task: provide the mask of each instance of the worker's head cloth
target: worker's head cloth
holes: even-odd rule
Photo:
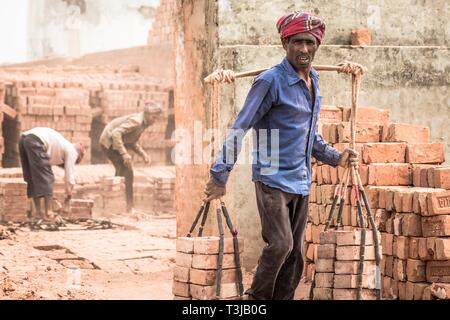
[[[310,13],[302,11],[295,11],[285,15],[279,19],[276,26],[279,33],[282,39],[287,38],[298,33],[302,33],[307,32],[313,35],[317,40],[319,45],[320,45],[324,35],[326,27],[322,19]]]

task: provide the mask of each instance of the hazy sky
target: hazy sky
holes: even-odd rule
[[[23,62],[27,60],[27,42],[28,0],[2,0],[2,7],[0,11],[0,43],[2,44],[0,50],[0,64],[8,63]]]

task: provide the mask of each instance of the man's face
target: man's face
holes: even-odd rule
[[[282,43],[289,61],[296,71],[304,70],[310,68],[316,52],[318,48],[317,40],[314,36],[309,33],[299,33],[292,36],[287,39],[283,39]]]
[[[152,125],[153,124],[159,119],[160,115],[159,113],[152,113],[144,112],[144,115],[145,121],[148,125]]]

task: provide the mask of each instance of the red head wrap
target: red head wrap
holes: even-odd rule
[[[301,11],[296,11],[287,14],[280,18],[277,23],[277,28],[280,35],[282,39],[289,37],[298,33],[302,33],[307,32],[313,35],[317,40],[320,46],[326,28],[325,23],[318,17],[310,13]]]

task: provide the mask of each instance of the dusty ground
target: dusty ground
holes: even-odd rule
[[[172,283],[172,270],[175,260],[175,216],[145,216],[140,215],[140,222],[133,218],[115,218],[111,220],[124,226],[105,230],[48,232],[44,231],[31,231],[26,228],[19,229],[13,240],[0,240],[0,299],[172,299],[171,289]],[[71,269],[76,265],[81,269]]]
[[[110,220],[120,225],[113,229],[99,230],[77,230],[53,232],[45,231],[32,231],[27,228],[18,229],[11,239],[0,240],[0,299],[154,299],[172,299],[172,271],[175,261],[176,237],[176,223],[175,216],[152,216],[141,214],[130,217],[115,217]],[[306,289],[301,285],[297,291],[296,298],[302,298],[306,293]],[[249,287],[251,280],[251,273],[245,273],[244,289]]]

